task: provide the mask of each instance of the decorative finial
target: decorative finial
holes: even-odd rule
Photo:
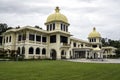
[[[57,6],[55,10],[57,13],[60,11],[59,7]]]
[[[97,29],[94,27],[93,30],[94,31]]]

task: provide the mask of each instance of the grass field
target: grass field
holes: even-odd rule
[[[47,60],[45,61],[27,61],[15,62],[9,61],[11,62],[0,62],[0,80],[120,80],[120,64],[106,64],[90,63],[79,63],[75,62],[59,61],[51,61]]]

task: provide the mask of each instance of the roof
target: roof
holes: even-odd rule
[[[85,43],[92,44],[87,41],[80,39],[74,37],[70,37],[70,39],[78,41]]]
[[[46,21],[46,23],[47,23],[55,21],[61,21],[67,23],[68,23],[68,21],[67,17],[59,12],[60,11],[59,7],[56,7],[55,11],[56,12],[52,14],[48,16],[48,17]]]
[[[88,38],[92,38],[101,37],[100,33],[96,31],[96,28],[94,27],[92,32],[88,35]]]
[[[5,34],[11,32],[16,32],[26,29],[34,30],[37,31],[47,33],[47,31],[42,29],[37,28],[30,26],[23,26],[25,27],[17,28],[16,30],[16,28],[8,30],[5,32],[3,33]]]
[[[102,49],[117,49],[117,48],[110,46],[105,46],[107,47],[102,47]]]

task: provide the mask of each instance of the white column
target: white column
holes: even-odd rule
[[[66,31],[66,26],[64,24],[64,31]]]
[[[50,23],[49,26],[48,31],[50,31]]]
[[[66,52],[66,59],[69,59],[70,58],[70,54],[68,49]]]
[[[42,43],[42,34],[41,36],[41,45]]]
[[[29,42],[29,31],[27,31],[26,36],[26,41]]]
[[[85,57],[86,55],[86,59],[88,57],[88,53],[86,49]]]
[[[34,36],[35,37],[34,41],[36,44],[36,32]]]
[[[57,48],[56,50],[57,54],[57,59],[61,59],[61,55],[60,44],[60,34],[58,34],[56,35],[57,39],[56,37],[57,41],[56,43],[58,44],[56,44]]]
[[[28,58],[29,54],[29,47],[27,45],[25,48],[25,59],[28,59],[29,57]]]
[[[42,49],[44,48],[40,48],[40,58],[42,58]]]
[[[33,55],[35,59],[36,57],[36,48],[33,47],[34,50],[33,53],[34,51]]]

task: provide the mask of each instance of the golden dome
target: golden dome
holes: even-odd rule
[[[94,27],[92,32],[88,35],[88,38],[92,38],[101,37],[100,33],[96,31],[96,28]]]
[[[54,21],[62,21],[66,23],[68,23],[68,19],[65,17],[67,16],[65,16],[58,11],[60,11],[59,7],[56,7],[55,11],[56,12],[48,16],[46,23],[48,23]]]

